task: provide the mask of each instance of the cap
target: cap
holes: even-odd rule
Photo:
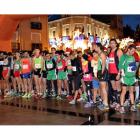
[[[82,56],[87,62],[88,60],[88,55],[83,54]]]
[[[8,52],[8,55],[11,56],[13,54],[10,52]]]
[[[4,50],[3,55],[7,55],[7,51],[6,53]]]

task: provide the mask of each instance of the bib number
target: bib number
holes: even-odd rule
[[[76,66],[73,66],[72,69],[74,71],[76,71]]]
[[[94,67],[93,70],[93,72],[97,72],[98,68],[97,70],[97,67]]]
[[[47,64],[47,68],[49,69],[52,68],[52,64]]]
[[[41,65],[39,64],[35,64],[35,68],[41,68]]]
[[[109,58],[109,63],[114,63],[114,58]]]
[[[58,66],[58,69],[61,69],[62,67],[63,66]]]
[[[15,66],[15,69],[19,69],[19,65],[17,63]]]
[[[130,69],[133,67],[128,67],[127,70],[129,72],[134,72]]]
[[[71,61],[69,59],[68,61],[68,65],[71,65]]]
[[[28,65],[23,65],[23,69],[28,69]]]
[[[85,74],[84,76],[85,78],[89,78],[89,74]]]

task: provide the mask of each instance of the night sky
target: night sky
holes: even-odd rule
[[[140,15],[122,15],[123,17],[123,25],[125,28],[127,23],[129,26],[131,26],[131,29],[135,30],[137,24],[140,24]],[[60,15],[54,15],[50,17],[50,20],[52,20],[60,18]],[[49,14],[49,16],[50,16],[50,15]]]

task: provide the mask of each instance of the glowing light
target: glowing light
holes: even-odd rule
[[[75,31],[74,32],[73,41],[77,36],[79,39],[79,36],[81,33],[79,30],[79,29]]]
[[[54,43],[51,48],[56,48],[57,50],[57,47]]]
[[[92,46],[91,42],[88,42],[88,47],[92,48]]]
[[[70,48],[73,42],[74,41],[69,41],[65,43],[65,47],[68,48]]]
[[[58,37],[56,40],[56,42],[57,46],[61,46],[62,43],[61,38]]]
[[[109,38],[108,34],[105,34],[104,36],[104,40],[107,41]]]

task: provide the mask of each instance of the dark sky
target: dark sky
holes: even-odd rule
[[[123,25],[125,28],[127,23],[129,26],[131,26],[131,29],[135,30],[137,24],[140,24],[140,15],[122,15],[123,17]],[[54,15],[50,17],[51,20],[60,18],[60,15]],[[50,15],[49,14],[49,16],[50,16]]]

